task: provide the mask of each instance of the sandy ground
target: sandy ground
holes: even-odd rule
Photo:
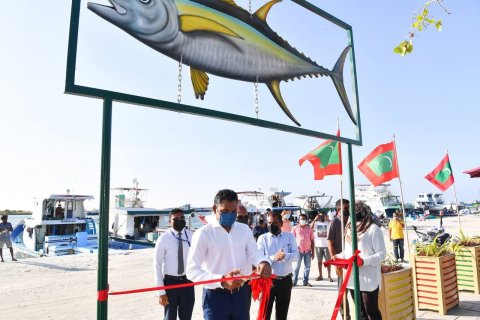
[[[2,282],[0,289],[2,300],[0,307],[0,319],[83,319],[96,319],[97,255],[82,255],[21,259],[17,262],[11,262],[8,251],[4,249],[5,263],[0,263]],[[112,254],[109,257],[109,281],[111,290],[116,291],[153,286],[153,248]],[[318,274],[315,260],[310,275],[311,288],[297,287],[293,289],[288,319],[298,320],[319,319],[330,319],[337,293],[336,283],[313,280]],[[163,309],[159,304],[154,292],[119,296],[110,296],[108,309],[109,319],[162,319]],[[480,216],[466,216],[462,218],[463,231],[470,235],[480,234]],[[196,302],[192,319],[202,319],[201,300],[202,288],[196,288]],[[449,233],[458,233],[458,219],[454,217],[444,218],[444,225]],[[439,220],[413,223],[423,230],[432,225],[438,225]],[[258,303],[254,302],[251,309],[252,320],[256,318]],[[411,229],[409,233],[410,240],[417,238]],[[391,249],[391,244],[387,243],[387,248]]]

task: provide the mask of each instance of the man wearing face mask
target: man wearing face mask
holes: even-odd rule
[[[237,222],[245,224],[250,227],[249,218],[247,210],[244,205],[239,205],[237,208],[237,216],[236,220]]]
[[[314,250],[314,236],[313,231],[307,223],[307,214],[299,214],[299,224],[292,229],[292,233],[296,240],[297,245],[299,253],[299,258],[295,270],[295,274],[294,279],[293,286],[297,286],[299,270],[303,259],[304,265],[304,271],[303,286],[311,287],[312,285],[308,282],[311,262],[314,258],[315,251]]]
[[[238,199],[237,195],[233,190],[226,189],[218,191],[214,199],[213,211],[217,219],[202,227],[196,231],[193,237],[191,250],[189,252],[187,267],[187,277],[195,282],[250,274],[249,261],[258,267],[256,271],[263,278],[270,278],[272,270],[267,258],[258,250],[250,229],[244,224],[236,222]],[[242,280],[229,280],[224,282],[205,285],[203,295],[203,312],[205,320],[226,319],[249,320],[248,303],[248,294]]]
[[[169,214],[171,228],[160,237],[156,242],[154,263],[155,275],[157,286],[172,285],[180,284],[190,282],[186,277],[185,268],[192,238],[192,232],[185,228],[186,224],[185,218],[183,210],[178,208],[172,210]],[[158,293],[160,294],[159,302],[165,309],[165,320],[177,320],[177,313],[180,320],[191,320],[195,299],[194,288],[192,287],[178,289],[162,290]]]
[[[270,297],[267,309],[266,320],[270,319],[273,307],[275,301],[276,315],[276,320],[286,320],[290,302],[292,286],[292,262],[297,261],[298,257],[298,248],[293,234],[289,232],[282,232],[281,228],[283,223],[281,215],[277,212],[273,212],[269,215],[268,222],[268,228],[269,232],[260,236],[257,242],[258,247],[269,259],[272,265],[273,272],[278,277],[273,281],[273,285],[270,292]]]

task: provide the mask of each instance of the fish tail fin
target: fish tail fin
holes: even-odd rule
[[[277,102],[284,112],[293,122],[299,126],[301,126],[301,125],[295,118],[291,113],[285,103],[282,97],[279,86],[279,82],[278,80],[274,80],[270,82],[265,83]]]
[[[347,55],[350,50],[350,45],[345,48],[341,54],[332,70],[331,74],[331,78],[336,88],[342,102],[350,118],[355,125],[358,125],[354,115],[350,105],[348,97],[344,86],[343,75],[343,71],[344,65]]]

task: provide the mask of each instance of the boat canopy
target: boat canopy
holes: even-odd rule
[[[66,195],[49,195],[51,196],[47,199],[50,200],[61,200],[65,201],[72,200],[89,200],[94,199],[94,197],[90,195],[72,195],[68,194]]]

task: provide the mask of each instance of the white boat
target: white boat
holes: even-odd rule
[[[247,211],[250,213],[260,213],[265,212],[268,208],[275,211],[290,210],[299,210],[298,206],[287,205],[285,201],[285,197],[291,194],[291,192],[277,191],[267,192],[267,193],[256,191],[243,191],[237,192],[241,204],[246,207]]]
[[[139,188],[138,180],[134,179],[134,187],[128,187],[112,188],[115,194],[113,198],[114,204],[111,206],[109,219],[110,223],[110,238],[116,241],[149,246],[153,246],[155,242],[161,234],[170,228],[169,217],[169,213],[173,208],[158,209],[145,207],[147,189]],[[202,225],[192,213],[196,210],[191,208],[189,204],[179,207],[186,213],[187,225],[192,230]],[[203,212],[200,207],[198,212]]]
[[[355,200],[362,201],[366,203],[371,209],[373,213],[380,217],[384,214],[384,217],[393,218],[393,213],[397,210],[401,210],[401,203],[398,196],[391,193],[389,184],[382,184],[376,187],[372,185],[366,184],[359,184],[355,186]]]
[[[442,209],[443,211],[446,206],[442,198],[442,194],[438,193],[421,193],[417,195],[417,196],[414,204],[416,209],[427,210],[428,210],[430,214],[435,215],[437,215]]]
[[[88,252],[89,253],[96,251],[98,247],[97,231],[94,220],[86,216],[83,201],[93,199],[93,196],[87,195],[76,195],[66,194],[64,195],[53,195],[35,203],[35,207],[32,213],[31,217],[23,219],[15,227],[11,235],[12,241],[17,251],[27,255],[37,256],[40,255],[62,255]]]
[[[300,207],[302,211],[318,211],[327,212],[331,209],[334,204],[332,204],[332,200],[333,196],[322,193],[324,194],[302,195],[295,197],[294,204]]]

